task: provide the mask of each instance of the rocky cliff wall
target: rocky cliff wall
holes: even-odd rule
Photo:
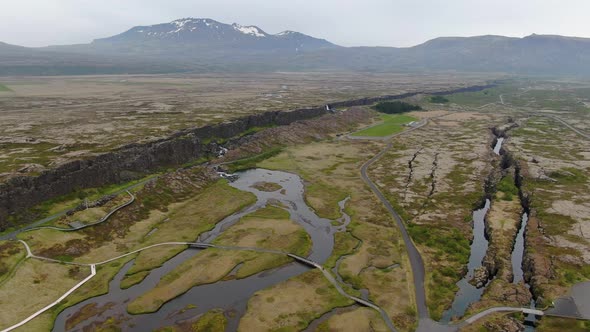
[[[136,143],[127,145],[111,152],[81,160],[70,161],[56,168],[45,171],[40,176],[19,176],[10,179],[0,185],[0,231],[9,227],[8,216],[30,208],[44,201],[67,194],[75,190],[102,186],[132,180],[166,166],[178,166],[188,162],[217,152],[215,144],[204,143],[218,139],[227,139],[238,135],[251,128],[278,125],[287,125],[296,121],[313,118],[328,113],[324,106],[286,111],[273,111],[244,117],[223,123],[179,131],[167,138],[147,143]],[[438,92],[415,92],[402,94],[352,100],[333,103],[331,107],[344,107],[368,105],[384,100],[400,99],[423,93],[436,94],[447,94],[470,91],[480,91],[493,85],[483,85]]]
[[[46,200],[70,193],[75,190],[100,186],[127,181],[138,178],[159,168],[180,165],[207,155],[217,153],[216,144],[204,143],[217,139],[227,139],[238,135],[251,128],[276,125],[286,125],[296,121],[316,117],[326,113],[324,107],[284,111],[276,111],[253,115],[222,123],[178,132],[168,138],[142,144],[129,144],[111,152],[81,160],[72,161],[46,171],[38,176],[20,176],[12,178],[0,185],[0,230],[10,226],[6,223],[8,215],[24,210]]]

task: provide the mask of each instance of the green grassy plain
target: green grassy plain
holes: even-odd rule
[[[383,137],[387,136],[403,131],[404,128],[403,125],[417,120],[416,118],[406,115],[391,115],[383,114],[379,116],[381,117],[382,123],[368,128],[357,132],[353,133],[353,136],[362,136]]]

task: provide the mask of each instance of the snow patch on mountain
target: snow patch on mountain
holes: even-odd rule
[[[185,18],[177,20],[170,22],[175,25],[179,28],[185,27],[183,26],[187,24],[187,23],[194,22],[195,20],[191,18]]]
[[[297,34],[297,32],[289,30],[287,30],[276,34],[276,36],[286,36],[294,34]]]
[[[235,30],[240,32],[244,34],[251,35],[257,37],[266,37],[266,34],[255,26],[242,26],[236,23],[232,24],[232,25]]]

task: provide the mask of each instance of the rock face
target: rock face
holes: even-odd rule
[[[178,132],[168,138],[144,144],[132,144],[124,146],[114,151],[91,158],[69,162],[34,177],[18,176],[10,179],[0,185],[0,229],[4,229],[8,226],[6,221],[8,215],[22,211],[46,200],[70,193],[75,190],[123,182],[138,178],[161,167],[181,165],[190,161],[205,156],[218,154],[218,145],[213,143],[205,143],[206,140],[231,138],[251,128],[275,125],[286,125],[299,120],[316,117],[327,112],[322,107],[282,112],[269,112],[249,116],[232,121]]]
[[[488,272],[486,268],[487,267],[481,266],[474,270],[474,274],[473,278],[468,282],[473,285],[477,288],[481,288],[482,287],[487,283],[488,279]]]
[[[15,176],[0,185],[0,231],[12,226],[17,226],[20,220],[11,225],[8,222],[8,216],[21,212],[47,200],[67,194],[75,190],[103,186],[108,184],[119,183],[138,178],[161,167],[178,166],[201,157],[219,155],[219,146],[215,143],[206,143],[212,140],[233,138],[253,127],[276,126],[284,126],[299,120],[311,119],[328,113],[325,107],[320,107],[299,109],[290,111],[274,111],[257,114],[218,124],[180,131],[167,138],[143,144],[129,144],[111,152],[87,159],[71,161],[53,169],[43,171],[39,176]],[[424,91],[352,100],[333,103],[331,107],[343,107],[369,105],[384,100],[404,98],[423,93]],[[446,91],[428,92],[432,94],[449,94],[470,91],[480,91],[494,85],[481,85]]]
[[[112,194],[114,195],[106,195],[102,197],[95,201],[87,202],[87,204],[80,204],[74,208],[66,212],[66,215],[70,216],[74,214],[79,211],[86,210],[84,209],[90,208],[99,207],[104,205],[116,197],[116,195]]]

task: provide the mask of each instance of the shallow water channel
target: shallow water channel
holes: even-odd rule
[[[149,331],[189,319],[215,308],[220,308],[224,310],[228,319],[227,331],[235,331],[241,318],[246,310],[247,301],[255,292],[271,286],[308,271],[309,267],[293,262],[272,270],[262,272],[244,279],[223,281],[194,287],[184,294],[164,304],[159,311],[151,314],[131,315],[126,312],[126,307],[129,302],[156,286],[159,280],[177,266],[198,253],[201,249],[189,248],[165,263],[162,267],[154,269],[141,283],[124,290],[119,285],[126,272],[132,266],[133,261],[126,263],[109,284],[109,290],[107,294],[84,301],[63,311],[56,319],[53,331],[64,331],[66,320],[86,305],[95,303],[100,307],[108,304],[109,308],[99,315],[80,322],[73,329],[92,328],[93,324],[99,323],[111,317],[123,322],[120,327],[126,331]],[[321,264],[331,255],[334,244],[334,233],[345,230],[350,218],[343,213],[343,217],[336,222],[318,217],[312,209],[306,204],[303,196],[304,186],[300,177],[290,173],[260,169],[254,169],[239,173],[239,178],[229,185],[256,195],[257,200],[255,204],[220,221],[211,231],[201,234],[197,240],[201,242],[211,242],[228,228],[244,216],[266,206],[270,202],[280,202],[290,214],[291,219],[303,227],[312,239],[312,250],[307,258]],[[264,192],[251,187],[258,182],[272,182],[280,185],[283,189],[273,192]]]
[[[525,250],[525,234],[526,228],[528,221],[528,213],[524,212],[522,216],[520,227],[516,237],[514,246],[511,257],[513,276],[513,283],[525,282],[525,286],[530,290],[530,285],[524,281],[523,261]],[[525,317],[525,323],[526,327],[525,331],[529,332],[535,330],[533,325],[536,320],[535,316],[528,313]],[[532,298],[530,304],[531,309],[536,309],[536,302],[534,298]]]
[[[499,137],[496,142],[495,147],[494,145],[493,151],[496,155],[500,155],[500,152],[504,139],[503,137]]]
[[[465,313],[470,304],[478,301],[483,293],[485,287],[478,288],[468,282],[473,279],[475,269],[481,267],[488,248],[489,242],[485,234],[485,217],[491,205],[491,201],[486,199],[485,204],[482,208],[473,212],[473,241],[471,245],[471,251],[468,264],[468,273],[457,284],[459,290],[456,294],[453,302],[451,306],[448,310],[444,311],[441,320],[442,323],[448,323],[454,317],[462,317]],[[498,137],[492,151],[497,155],[500,155],[501,148],[504,141],[504,137]]]
[[[482,266],[482,262],[487,252],[489,242],[485,235],[485,217],[490,207],[490,200],[486,199],[484,207],[473,212],[473,241],[471,245],[471,253],[469,258],[467,274],[457,284],[459,290],[455,296],[451,308],[443,312],[441,322],[448,323],[454,316],[459,317],[463,316],[469,305],[479,300],[485,288],[486,287],[478,288],[468,282],[473,278],[475,269]]]
[[[522,216],[520,227],[516,237],[511,259],[513,275],[513,283],[518,283],[524,280],[524,273],[522,267],[524,252],[524,235],[526,227],[528,220],[528,215],[525,211]]]

